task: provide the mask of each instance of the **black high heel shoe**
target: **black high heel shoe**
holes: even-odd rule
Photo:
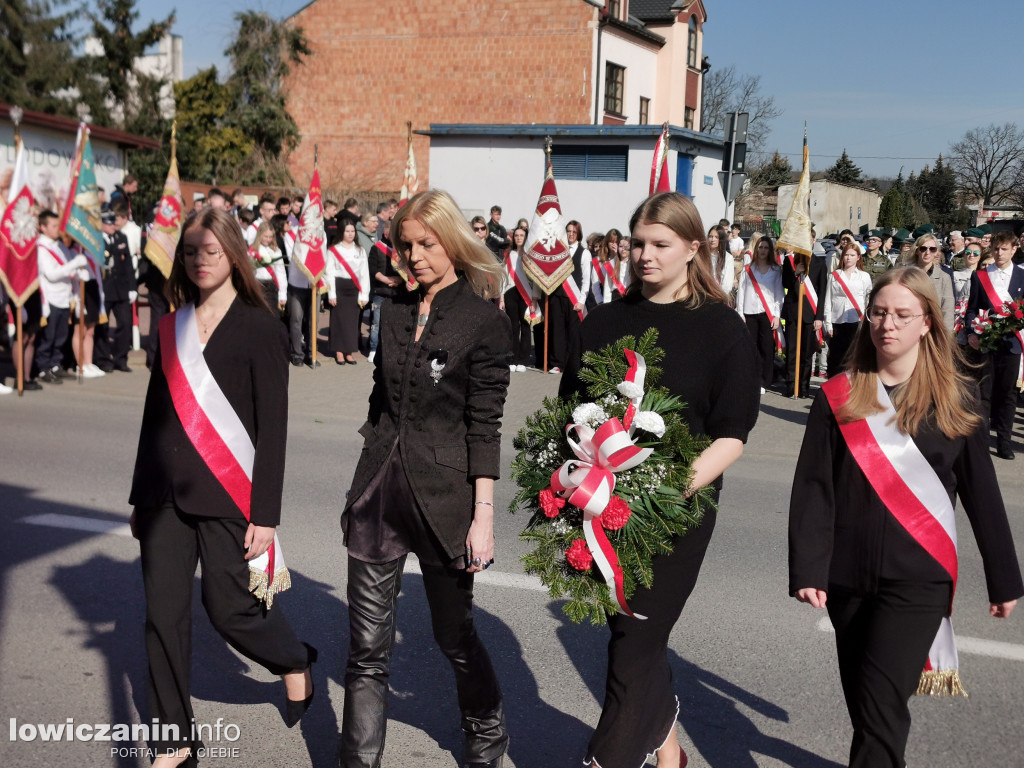
[[[288,728],[294,727],[301,719],[310,706],[315,692],[315,686],[313,682],[311,670],[312,666],[318,659],[318,653],[317,649],[305,643],[302,644],[307,648],[308,656],[308,664],[307,668],[310,672],[311,688],[311,692],[309,696],[302,700],[296,700],[286,699],[285,717],[285,721]]]

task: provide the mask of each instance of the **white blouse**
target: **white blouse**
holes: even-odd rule
[[[326,276],[328,288],[328,299],[337,299],[335,278],[351,280],[351,275],[339,259],[341,256],[355,274],[359,284],[358,303],[362,306],[369,302],[370,279],[367,253],[359,245],[346,246],[342,243],[338,243],[329,249],[326,267]]]
[[[855,308],[836,278],[834,272],[829,275],[825,298],[825,304],[823,313],[825,330],[831,332],[833,324],[846,323],[857,323],[860,319]],[[864,270],[856,269],[852,275],[842,271],[842,278],[859,305],[861,312],[866,311],[867,302],[872,286],[871,275]]]
[[[773,318],[779,319],[781,307],[784,296],[781,268],[774,266],[770,267],[767,273],[762,273],[755,267],[751,266],[751,271],[767,302]],[[736,304],[736,309],[740,315],[755,315],[764,313],[765,309],[761,301],[745,267],[740,275]]]

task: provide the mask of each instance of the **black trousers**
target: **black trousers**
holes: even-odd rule
[[[835,630],[841,680],[853,730],[849,768],[905,768],[904,756],[911,723],[908,701],[916,689],[942,618],[948,613],[952,586],[950,582],[915,582],[882,580],[873,595],[857,595],[832,585],[828,592],[827,608]]]
[[[243,543],[248,524],[243,518],[210,518],[188,515],[170,505],[137,510],[137,531],[140,539],[142,572],[146,601],[145,641],[149,665],[149,696],[150,718],[156,718],[161,726],[176,725],[178,730],[178,739],[154,739],[150,746],[161,753],[191,746],[194,756],[202,745],[191,733],[193,713],[190,698],[192,589],[197,563],[202,562],[202,602],[213,626],[234,649],[277,676],[309,666],[308,650],[296,637],[278,602],[268,612],[249,590],[249,569],[244,557]]]
[[[983,365],[974,376],[980,376],[980,387],[982,415],[990,421],[990,428],[996,432],[997,446],[1001,449],[1012,449],[1012,432],[1018,391],[1016,385],[1021,358],[1021,354],[1013,354],[1007,351],[998,350],[993,352],[981,353],[976,352],[970,356],[971,361]]]
[[[833,335],[828,342],[828,377],[831,378],[838,375],[844,371],[843,362],[853,342],[859,327],[859,323],[835,323],[833,327]]]
[[[809,395],[812,360],[819,347],[816,334],[813,327],[813,323],[802,323],[799,355],[800,363],[799,375],[800,379],[800,393],[805,396]],[[785,333],[786,339],[787,379],[791,395],[796,381],[797,339],[797,324],[796,320],[787,321]]]
[[[601,768],[638,768],[650,754],[662,746],[675,723],[678,709],[667,652],[669,636],[695,586],[716,522],[715,513],[708,513],[698,528],[673,541],[674,552],[653,558],[654,581],[650,589],[638,588],[628,603],[632,610],[649,618],[642,620],[619,614],[609,617],[608,662],[605,695],[601,716],[587,749],[587,762],[596,761]]]
[[[579,332],[580,321],[577,314],[572,308],[567,295],[560,288],[545,300],[540,300],[542,309],[547,305],[547,327],[548,341],[547,368],[544,368],[544,323],[539,323],[534,328],[534,340],[536,367],[546,370],[557,367],[563,370],[568,362],[568,353],[571,335]]]
[[[112,332],[109,324],[96,325],[94,345],[94,363],[98,360],[107,362],[117,366],[127,365],[128,354],[131,348],[132,340],[132,303],[125,299],[106,303],[107,317],[114,320],[115,326]]]
[[[290,356],[293,361],[299,360],[312,361],[312,349],[310,338],[310,314],[313,310],[312,305],[312,289],[302,289],[289,285],[287,289],[287,304],[290,347]],[[316,343],[313,337],[312,343]]]
[[[380,765],[386,734],[389,668],[395,637],[398,599],[405,556],[384,564],[365,563],[350,556],[348,560],[348,598],[350,633],[349,655],[345,675],[345,694],[339,768],[376,768]],[[476,633],[472,619],[472,597],[473,575],[464,571],[435,566],[421,565],[425,590],[431,614],[434,637],[454,672],[465,743],[465,762],[487,762],[506,752],[508,739],[503,712],[501,690],[486,650]]]
[[[531,343],[531,324],[524,318],[528,307],[516,288],[514,287],[504,293],[505,312],[511,321],[512,347],[512,364],[530,366]]]
[[[744,317],[747,328],[753,338],[758,357],[761,376],[761,386],[767,388],[771,386],[774,372],[773,366],[776,349],[774,337],[770,322],[766,313],[760,313],[751,315],[745,314]]]

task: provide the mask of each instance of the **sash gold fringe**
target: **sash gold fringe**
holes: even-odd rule
[[[922,672],[916,695],[945,696],[961,697],[968,698],[968,694],[962,684],[958,670],[927,670]]]
[[[264,602],[268,610],[272,607],[274,596],[278,593],[289,589],[292,585],[290,573],[286,567],[279,571],[275,572],[272,584],[268,587],[268,578],[266,572],[260,572],[250,569],[250,578],[249,591],[255,595],[258,599]]]

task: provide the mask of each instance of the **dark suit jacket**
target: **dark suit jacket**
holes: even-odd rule
[[[103,283],[105,303],[110,304],[116,302],[129,300],[129,292],[137,290],[137,284],[130,249],[127,238],[122,232],[118,231],[112,235],[112,242],[107,243],[105,234],[105,273]]]
[[[280,520],[286,445],[288,401],[288,347],[285,326],[264,309],[250,306],[237,297],[209,339],[204,355],[213,376],[243,424],[255,447],[250,521],[259,526],[276,526]],[[163,371],[161,353],[158,348],[148,389],[129,504],[144,508],[171,502],[188,514],[211,517],[243,517],[242,513],[190,443],[175,410]]]
[[[817,297],[817,311],[812,310],[809,299],[805,295],[802,319],[803,323],[811,323],[816,320],[824,320],[824,306],[828,275],[827,258],[811,256],[808,271],[810,284],[814,287]],[[798,282],[796,273],[787,257],[783,262],[783,286],[786,290],[781,312],[782,319],[796,323],[798,315]]]
[[[402,294],[381,306],[380,333],[368,419],[359,432],[365,440],[341,523],[347,532],[347,511],[362,494],[387,459],[397,441],[405,471],[419,508],[451,559],[465,554],[465,539],[473,516],[473,478],[500,476],[500,424],[509,378],[511,331],[508,317],[491,302],[478,297],[464,278],[436,293],[419,344],[414,341],[419,294]]]
[[[971,323],[981,310],[987,310],[991,312],[994,308],[988,298],[988,294],[982,286],[976,272],[971,274],[970,283],[970,292],[965,317],[965,327],[970,334]],[[1011,299],[1017,299],[1024,295],[1024,269],[1014,265],[1009,286],[1009,292]],[[1020,343],[1014,334],[1006,337],[1004,343],[1005,351],[1014,354],[1021,354],[1022,350]]]

